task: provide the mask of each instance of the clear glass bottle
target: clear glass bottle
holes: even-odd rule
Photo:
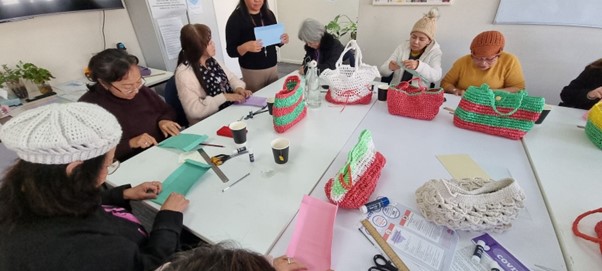
[[[306,100],[308,106],[314,108],[321,106],[321,97],[319,80],[317,67],[317,63],[315,60],[308,63],[308,67],[306,75],[306,91],[307,95]]]

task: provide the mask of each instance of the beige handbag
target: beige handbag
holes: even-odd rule
[[[512,178],[508,178],[497,181],[480,178],[469,178],[465,179],[453,179],[449,180],[441,179],[429,181],[416,190],[416,198],[419,209],[425,218],[437,224],[456,230],[481,231],[504,231],[511,227],[511,221],[517,218],[519,210],[525,207],[523,203],[525,199],[524,193],[516,181]]]

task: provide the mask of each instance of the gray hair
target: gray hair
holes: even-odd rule
[[[308,42],[319,42],[324,35],[325,31],[325,26],[316,20],[309,18],[303,21],[299,30],[298,34],[298,38],[303,41],[307,43]]]

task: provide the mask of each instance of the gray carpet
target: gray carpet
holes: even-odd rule
[[[300,66],[299,64],[294,64],[283,62],[278,62],[278,64],[277,65],[279,78],[281,78],[285,76],[293,71],[298,70]]]

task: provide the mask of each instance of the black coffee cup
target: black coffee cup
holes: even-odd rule
[[[267,105],[269,114],[271,115],[273,114],[272,110],[273,112],[273,106],[275,99],[274,97],[270,97],[268,98],[267,99]]]
[[[378,86],[378,100],[381,101],[385,101],[387,100],[387,96],[389,85],[383,84]]]
[[[551,110],[549,109],[544,109],[537,120],[536,119],[535,124],[541,124],[545,119]]]
[[[272,150],[274,158],[275,163],[280,164],[284,164],[288,162],[289,150],[290,143],[288,139],[284,138],[275,138],[271,143]]]
[[[246,123],[241,121],[237,121],[230,124],[229,127],[232,133],[234,141],[237,144],[242,144],[246,143],[247,137],[246,139],[247,135]]]

